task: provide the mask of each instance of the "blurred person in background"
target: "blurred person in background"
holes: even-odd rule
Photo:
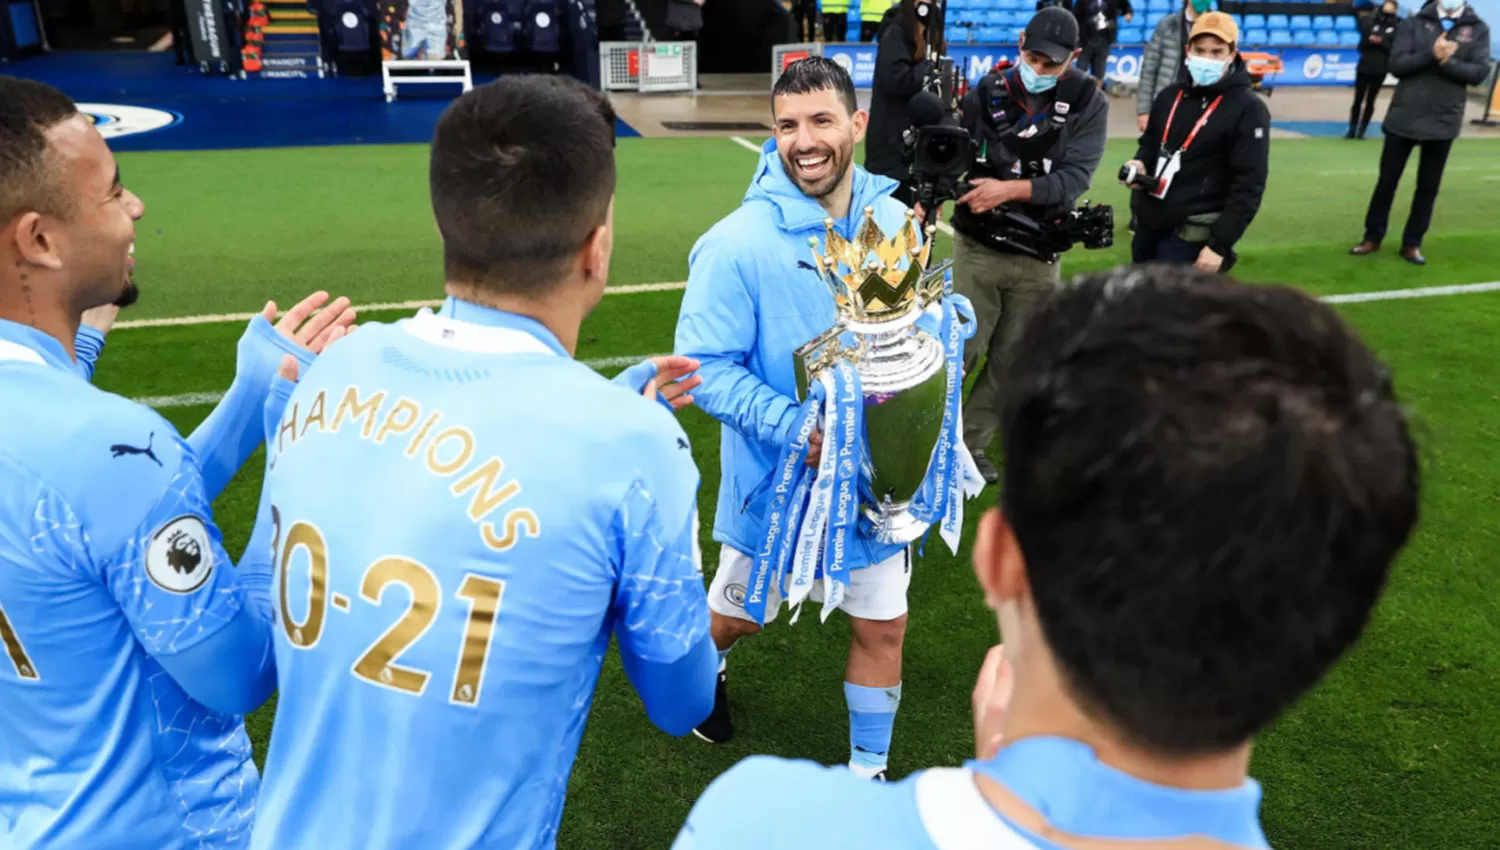
[[[847,30],[849,6],[849,0],[824,0],[821,7],[824,42],[833,43],[840,43],[847,41]]]
[[[1214,0],[1184,0],[1182,9],[1169,15],[1159,23],[1143,52],[1137,97],[1138,126],[1143,133],[1146,129],[1147,121],[1158,96],[1169,87],[1187,80],[1186,61],[1186,47],[1193,24],[1198,16],[1211,10]]]
[[[1377,98],[1388,72],[1388,62],[1394,35],[1400,20],[1398,3],[1394,0],[1386,0],[1364,25],[1364,32],[1359,47],[1360,57],[1356,71],[1355,97],[1351,110],[1349,127],[1345,139],[1364,139],[1375,107]]]
[[[1126,164],[1158,181],[1152,189],[1137,181],[1128,184],[1134,191],[1131,205],[1138,226],[1132,244],[1133,261],[1191,264],[1205,272],[1228,272],[1237,261],[1233,247],[1246,231],[1260,207],[1268,174],[1270,115],[1265,103],[1252,91],[1250,75],[1237,51],[1238,27],[1230,15],[1210,11],[1198,17],[1192,29],[1187,64],[1190,81],[1167,88],[1158,97],[1134,159]]]
[[[944,52],[942,32],[928,30],[927,24],[937,16],[934,0],[901,0],[881,30],[871,94],[864,166],[867,171],[897,180],[901,184],[891,196],[909,206],[913,205],[913,187],[904,153],[903,134],[910,126],[908,106],[910,99],[921,90],[925,79],[933,68],[935,59]]]
[[[1428,228],[1449,153],[1463,123],[1468,87],[1483,83],[1491,69],[1490,28],[1464,0],[1435,0],[1397,26],[1388,69],[1399,81],[1382,124],[1384,140],[1378,180],[1367,209],[1364,239],[1349,252],[1357,257],[1378,252],[1386,233],[1390,211],[1405,165],[1415,147],[1421,149],[1417,183],[1402,240],[1401,256],[1412,264],[1425,265],[1421,244]]]
[[[875,41],[880,32],[884,20],[888,13],[898,5],[899,0],[860,0],[860,13],[861,21],[860,42],[867,42]]]
[[[1078,67],[1094,76],[1102,88],[1106,75],[1107,60],[1118,33],[1118,18],[1122,15],[1127,22],[1133,20],[1133,8],[1129,0],[1063,0],[1059,5],[1072,11],[1079,24],[1082,42],[1082,52],[1078,61]]]

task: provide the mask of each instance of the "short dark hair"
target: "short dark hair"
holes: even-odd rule
[[[535,295],[555,284],[589,237],[606,220],[617,179],[614,157],[615,113],[600,93],[573,79],[554,75],[507,76],[473,89],[456,99],[443,113],[436,127],[430,155],[430,193],[436,220],[444,242],[445,270],[449,281],[512,294]]]
[[[775,98],[783,95],[806,94],[827,90],[835,91],[851,115],[858,109],[855,89],[850,74],[838,63],[822,56],[810,56],[791,63],[777,79],[773,87],[773,112]]]
[[[52,87],[35,81],[0,75],[0,226],[21,212],[30,210],[60,215],[67,214],[73,207],[59,183],[59,174],[46,155],[48,144],[46,131],[79,113],[70,97]]]
[[[1004,509],[1022,552],[1041,629],[1063,672],[1066,687],[1087,711],[1147,749],[1180,755],[1225,751],[1249,740],[1318,681],[1360,634],[1418,515],[1419,461],[1389,372],[1329,306],[1288,287],[1245,285],[1183,267],[1135,266],[1083,278],[1040,304],[1015,348],[1004,404]]]

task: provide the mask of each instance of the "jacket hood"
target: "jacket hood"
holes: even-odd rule
[[[780,230],[791,232],[821,228],[828,215],[818,201],[805,195],[790,178],[785,171],[776,148],[776,140],[772,138],[763,143],[759,164],[743,201],[763,200],[772,204],[777,210],[776,223]],[[891,194],[898,186],[898,182],[887,177],[872,174],[857,165],[852,165],[852,183],[851,216],[869,206],[873,206],[882,198]]]
[[[1242,56],[1237,53],[1231,61],[1231,66],[1221,79],[1211,85],[1201,87],[1189,85],[1190,89],[1211,93],[1224,94],[1237,89],[1248,89],[1251,85],[1252,79],[1247,66]]]

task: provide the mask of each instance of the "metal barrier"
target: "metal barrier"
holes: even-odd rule
[[[601,86],[607,91],[638,91],[644,93],[652,93],[696,90],[698,78],[697,42],[602,42],[600,48]]]

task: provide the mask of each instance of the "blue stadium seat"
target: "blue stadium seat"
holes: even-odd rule
[[[1170,13],[1153,12],[1147,15],[1145,21],[1146,28],[1154,31],[1161,21],[1167,17]]]
[[[1334,30],[1336,27],[1336,21],[1334,16],[1330,15],[1321,15],[1313,17],[1313,30]]]
[[[1336,29],[1341,32],[1348,31],[1358,31],[1358,21],[1356,17],[1352,15],[1340,15],[1334,17]]]
[[[1339,47],[1357,48],[1361,40],[1361,36],[1358,31],[1337,31],[1337,43]]]
[[[1003,39],[1003,30],[998,27],[987,26],[978,30],[977,37],[977,41],[981,43],[1000,43]]]
[[[1283,14],[1274,14],[1267,16],[1267,28],[1274,30],[1287,30],[1291,29],[1288,16]]]
[[[1307,15],[1294,15],[1289,17],[1289,25],[1292,30],[1310,30],[1314,28],[1311,17]]]
[[[1004,27],[1024,27],[1030,19],[1026,13],[1018,11],[1007,11],[1000,13],[1001,17],[998,24]]]
[[[999,4],[999,8],[1010,11],[1031,12],[1035,10],[1035,3],[1024,0],[1000,0]],[[994,0],[989,1],[994,3]]]
[[[1004,43],[1011,44],[1018,44],[1024,31],[1024,26],[1017,26],[1006,31],[1007,35]]]
[[[1267,29],[1267,21],[1265,16],[1260,14],[1250,14],[1245,16],[1243,25],[1246,30]]]
[[[1310,29],[1299,29],[1292,32],[1292,43],[1296,46],[1315,46],[1318,42],[1317,38],[1314,31]]]
[[[1257,29],[1247,29],[1244,38],[1244,44],[1254,46],[1259,46],[1269,44],[1269,34],[1266,29],[1262,28]]]
[[[1143,29],[1132,27],[1119,30],[1119,43],[1123,45],[1134,45],[1144,43],[1145,39]]]
[[[1293,37],[1291,31],[1287,29],[1272,29],[1269,34],[1267,43],[1271,45],[1284,46],[1289,46],[1293,44]]]
[[[1148,0],[1145,11],[1153,13],[1161,13],[1170,14],[1173,10],[1170,0]]]

